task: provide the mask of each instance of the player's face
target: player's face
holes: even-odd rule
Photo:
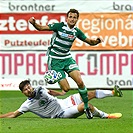
[[[77,13],[71,13],[71,11],[68,15],[68,16],[66,20],[69,27],[69,28],[73,28],[74,27],[78,20],[78,18]]]
[[[23,89],[22,93],[26,96],[29,97],[33,97],[34,95],[33,91],[34,93],[32,86],[30,84],[26,84]]]

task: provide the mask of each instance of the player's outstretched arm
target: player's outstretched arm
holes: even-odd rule
[[[0,115],[0,118],[15,118],[21,115],[23,113],[21,113],[17,110],[13,112],[9,112],[5,114]]]
[[[48,27],[47,25],[43,26],[41,25],[36,23],[36,19],[33,17],[32,16],[29,20],[29,24],[30,22],[37,30],[42,31],[50,31],[49,25]]]
[[[95,40],[87,38],[86,38],[84,42],[88,43],[89,45],[94,46],[98,44],[103,42],[104,41],[100,38],[98,38]]]
[[[57,96],[62,96],[66,94],[66,93],[63,89],[61,92],[53,90],[49,90],[48,92],[50,95]]]

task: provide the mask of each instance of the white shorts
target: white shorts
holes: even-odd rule
[[[82,103],[82,100],[80,98],[80,94],[77,93],[77,94],[72,95],[64,99],[59,99],[58,101],[60,104],[63,110],[64,111],[60,113],[59,117],[62,118],[75,118],[83,114],[84,113],[79,112],[78,109],[78,105]]]

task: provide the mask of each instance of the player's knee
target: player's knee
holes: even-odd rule
[[[89,105],[91,112],[94,112],[94,108],[92,104],[89,103]]]
[[[83,112],[84,110],[84,103],[82,103],[78,105],[78,110],[79,112]]]
[[[91,95],[91,97],[96,97],[96,91],[94,90],[92,91],[90,91],[89,96]]]
[[[87,100],[90,100],[96,97],[96,91],[95,90],[93,91],[88,91],[88,97],[89,99]]]
[[[59,82],[60,88],[66,92],[68,92],[70,90],[70,86],[67,80],[65,79],[64,79]]]
[[[62,90],[66,91],[64,92],[67,92],[71,89],[66,88]]]
[[[64,86],[60,88],[66,92],[68,92],[70,89],[70,87],[69,87]]]
[[[82,80],[79,80],[77,83],[78,87],[80,88],[84,88],[84,84]]]

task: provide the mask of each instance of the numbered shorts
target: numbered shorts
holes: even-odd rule
[[[62,79],[66,78],[66,76],[65,71],[68,75],[71,71],[75,70],[79,70],[79,69],[78,65],[77,65],[75,60],[71,57],[72,58],[62,59],[56,59],[49,57],[48,58],[48,63],[47,61],[48,66],[48,70],[55,70],[58,74],[58,81],[60,81]]]
[[[82,101],[80,97],[80,94],[78,93],[73,95],[72,95],[66,98],[61,100],[62,99],[58,99],[58,101],[63,109],[63,113],[62,111],[58,116],[58,118],[75,118],[83,114],[83,112],[79,112],[78,109],[78,105],[82,103]]]

